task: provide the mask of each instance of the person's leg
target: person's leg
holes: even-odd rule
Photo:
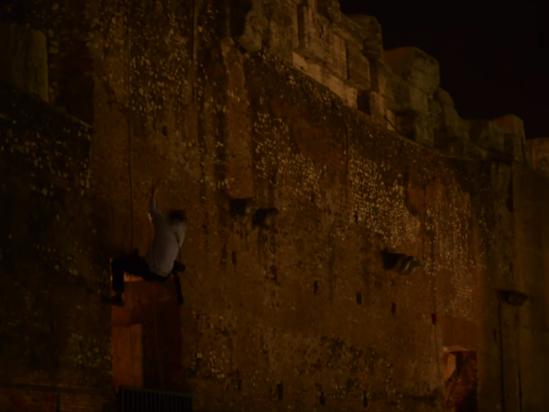
[[[177,302],[180,306],[184,304],[184,298],[182,293],[180,280],[179,275],[178,273],[174,272],[173,275],[174,280],[174,284],[176,291],[176,296]]]
[[[151,272],[145,259],[137,254],[133,254],[129,255],[124,272],[134,275],[139,276],[145,279],[148,277]]]
[[[172,268],[172,273],[182,273],[185,271],[186,267],[184,264],[176,260],[174,263],[173,270]]]
[[[168,278],[168,276],[161,276],[154,273],[149,270],[146,270],[148,271],[144,273],[139,275],[140,276],[145,280],[147,281],[154,282],[165,282]]]
[[[114,292],[118,295],[122,295],[124,291],[124,274],[127,269],[129,265],[130,255],[125,255],[116,258],[112,260],[111,264],[112,282],[112,288]]]
[[[146,261],[136,253],[132,253],[132,254],[120,256],[112,260],[111,264],[112,280],[112,288],[115,293],[114,297],[112,299],[112,303],[115,304],[122,305],[123,301],[122,297],[124,290],[124,273],[129,273],[144,277],[148,275],[149,271]]]

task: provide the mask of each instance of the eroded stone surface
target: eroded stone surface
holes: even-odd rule
[[[24,18],[48,36],[52,102],[90,122],[92,129],[49,107],[40,106],[17,128],[12,103],[23,99],[21,114],[32,104],[14,90],[1,106],[2,159],[9,180],[1,188],[13,219],[3,220],[2,274],[8,294],[5,353],[12,375],[4,378],[27,384],[46,381],[60,385],[69,382],[111,390],[108,382],[110,325],[98,294],[108,291],[107,257],[135,247],[144,252],[151,234],[146,212],[151,181],[164,178],[159,204],[162,208],[185,207],[191,223],[181,257],[188,267],[182,281],[186,304],[176,308],[168,285],[132,285],[128,290],[128,312],[114,312],[113,322],[142,324],[143,383],[157,388],[192,392],[196,411],[258,410],[403,411],[443,411],[443,354],[457,348],[477,353],[479,410],[501,409],[500,379],[506,377],[510,393],[520,393],[512,376],[539,355],[538,369],[523,376],[540,381],[547,362],[543,354],[543,282],[539,277],[547,245],[532,225],[526,199],[540,199],[529,189],[530,175],[517,176],[523,126],[515,117],[477,123],[460,119],[448,94],[438,88],[437,63],[418,50],[402,50],[384,62],[379,25],[372,17],[349,19],[339,13],[336,3],[284,1],[194,2],[89,2],[74,8],[43,0]],[[495,290],[514,288],[538,295],[527,317],[535,324],[517,322],[511,309],[500,310]],[[35,213],[46,227],[32,252],[25,247],[33,232],[26,221],[34,210],[24,208],[32,201],[40,204]],[[412,272],[384,268],[384,250],[410,257],[418,264]],[[513,350],[505,349],[502,370],[500,346],[513,349],[519,336],[531,353],[522,365]],[[535,384],[524,388],[540,412],[548,404],[543,392]],[[537,175],[535,188],[545,194],[545,180]],[[166,351],[158,362],[155,335]],[[42,343],[21,338],[27,330]],[[13,242],[29,255],[14,254]],[[9,274],[27,274],[21,283]],[[75,100],[73,84],[83,87]],[[67,74],[71,69],[78,75],[69,82]],[[34,173],[23,178],[26,167]]]
[[[0,23],[0,37],[2,41],[0,44],[0,81],[11,84],[28,93],[38,96],[48,102],[48,82],[47,51],[46,38],[44,34],[36,30],[31,30],[18,24]]]

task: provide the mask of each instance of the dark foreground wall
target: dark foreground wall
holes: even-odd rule
[[[89,173],[90,128],[78,120],[41,102],[2,84],[0,88],[0,172],[2,177],[0,188],[1,213],[0,226],[0,287],[2,294],[0,301],[0,411],[77,410],[79,405],[90,410],[102,410],[103,401],[111,395],[108,385],[110,381],[109,312],[100,305],[99,292],[102,288],[98,272],[96,229],[88,224],[94,208],[88,195]]]

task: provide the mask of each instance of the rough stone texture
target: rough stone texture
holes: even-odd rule
[[[537,138],[535,139],[530,139],[527,141],[528,151],[530,154],[532,166],[535,170],[537,170],[547,176],[549,176],[549,138]]]
[[[504,133],[504,152],[509,154],[514,161],[521,163],[531,164],[531,159],[529,151],[526,146],[524,126],[522,119],[514,115],[511,114],[503,116],[494,119],[493,121]]]
[[[438,63],[435,59],[419,49],[411,47],[405,47],[384,51],[383,56],[384,62],[390,67],[393,72],[401,77],[406,81],[408,85],[418,88],[427,95],[431,95],[438,89],[440,76]],[[420,103],[417,110],[427,110]]]
[[[407,47],[383,51],[381,29],[378,22],[371,16],[345,16],[340,13],[335,2],[285,0],[281,3],[268,0],[257,0],[248,2],[242,1],[231,11],[232,27],[240,45],[250,52],[266,50],[289,62],[301,71],[339,96],[347,106],[365,111],[386,127],[422,144],[436,147],[452,155],[466,158],[511,157],[518,161],[524,161],[523,139],[524,133],[520,119],[499,121],[492,124],[486,121],[473,121],[470,127],[459,116],[450,97],[439,91],[439,66],[435,59],[417,48]],[[504,128],[505,132],[496,128],[496,124]]]
[[[362,15],[354,15],[350,18],[359,26],[354,28],[354,30],[362,40],[364,53],[371,58],[380,58],[383,52],[382,30],[380,25],[376,18],[372,16]]]
[[[2,40],[0,43],[0,82],[9,83],[27,93],[35,95],[48,102],[48,79],[47,56],[46,38],[43,33],[14,24],[0,23],[0,37]]]
[[[504,309],[509,312],[505,345],[509,348],[515,348],[514,377],[508,371],[506,384],[511,387],[510,394],[514,394],[509,401],[511,410],[524,410],[541,411],[547,407],[549,394],[543,387],[540,371],[547,371],[549,367],[549,358],[547,350],[548,326],[548,315],[547,296],[549,291],[546,276],[531,276],[532,273],[545,274],[548,266],[548,250],[547,215],[546,210],[549,199],[547,176],[541,176],[527,168],[517,168],[514,173],[515,234],[515,274],[513,287],[527,295],[527,301],[521,306],[508,306]],[[521,391],[513,390],[519,380]]]
[[[455,108],[453,100],[446,90],[439,88],[435,93],[433,104],[433,110],[440,113],[439,122],[436,122],[434,128],[434,146],[443,152],[452,156],[467,157],[475,157],[469,151],[470,146],[468,128],[467,123],[460,117]]]
[[[89,223],[93,205],[88,195],[90,128],[82,122],[3,85],[0,89],[0,167],[3,178],[0,188],[2,215],[0,222],[0,287],[4,291],[0,305],[0,410],[79,410],[69,406],[88,399],[88,411],[99,411],[108,399],[108,383],[110,379],[110,358],[108,328],[109,316],[105,308],[100,305],[99,294],[105,281],[103,264],[99,258],[96,231]]]
[[[10,138],[3,165],[16,165],[2,190],[17,218],[3,221],[24,245],[33,238],[24,226],[28,201],[20,179],[41,179],[61,192],[88,175],[91,188],[58,204],[45,201],[39,211],[69,211],[61,229],[49,225],[42,241],[50,248],[79,257],[73,283],[65,282],[65,273],[54,275],[46,264],[32,266],[36,255],[14,255],[12,273],[25,274],[24,292],[11,294],[14,342],[22,339],[29,300],[40,325],[59,319],[50,338],[36,325],[28,331],[57,355],[36,358],[51,365],[25,363],[25,357],[0,356],[14,372],[3,380],[32,386],[48,370],[49,385],[70,382],[104,390],[123,382],[141,382],[149,388],[192,392],[196,411],[318,410],[323,411],[443,411],[445,398],[455,379],[448,356],[460,352],[477,361],[467,387],[476,390],[479,411],[518,410],[521,401],[535,411],[547,410],[547,401],[540,386],[547,368],[523,370],[537,358],[546,359],[544,316],[547,296],[539,288],[536,303],[527,307],[536,327],[514,317],[515,307],[502,303],[496,290],[530,291],[542,284],[543,236],[529,216],[528,199],[541,199],[528,189],[531,177],[543,188],[543,178],[519,174],[523,133],[519,119],[473,122],[460,119],[448,94],[438,88],[436,61],[414,49],[382,54],[380,27],[371,18],[350,19],[340,14],[335,2],[259,1],[97,1],[64,8],[39,0],[22,19],[58,41],[59,49],[48,49],[53,101],[93,125],[91,139],[73,139],[70,131],[84,126],[45,105],[32,112],[64,121],[47,128],[46,136],[62,133],[63,150],[45,146],[44,153],[71,156],[59,166],[68,175],[59,181],[53,171],[30,177],[21,172],[29,160],[18,155],[21,145]],[[144,252],[151,234],[146,209],[150,183],[160,176],[164,181],[158,202],[162,208],[185,207],[191,223],[181,257],[188,267],[182,281],[186,304],[176,307],[170,284],[129,284],[125,309],[108,312],[99,302],[98,284],[107,292],[107,257],[135,247]],[[52,405],[58,398],[18,386],[29,403]],[[129,372],[121,350],[128,341],[140,367]],[[52,285],[49,304],[33,285],[54,277],[60,282]],[[387,256],[395,256],[414,267],[387,266]],[[0,405],[17,405],[14,396],[1,394]],[[13,125],[3,120],[1,132],[11,137]],[[107,376],[113,334],[113,377]],[[74,80],[83,89],[78,98],[71,94]],[[72,401],[85,403],[88,395],[76,392]],[[14,288],[12,277],[3,277],[8,291]],[[22,353],[36,348],[27,343],[19,346]],[[17,101],[15,92],[2,102]],[[89,355],[89,347],[97,348],[97,357]],[[56,410],[71,410],[70,406],[55,405]],[[86,161],[80,170],[72,160]],[[538,220],[541,205],[531,217]],[[68,81],[69,68],[77,76]]]

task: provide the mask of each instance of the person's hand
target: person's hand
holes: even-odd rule
[[[151,188],[151,192],[152,196],[155,196],[157,193],[161,184],[162,184],[162,180],[161,179],[157,179],[155,182],[154,180]]]

